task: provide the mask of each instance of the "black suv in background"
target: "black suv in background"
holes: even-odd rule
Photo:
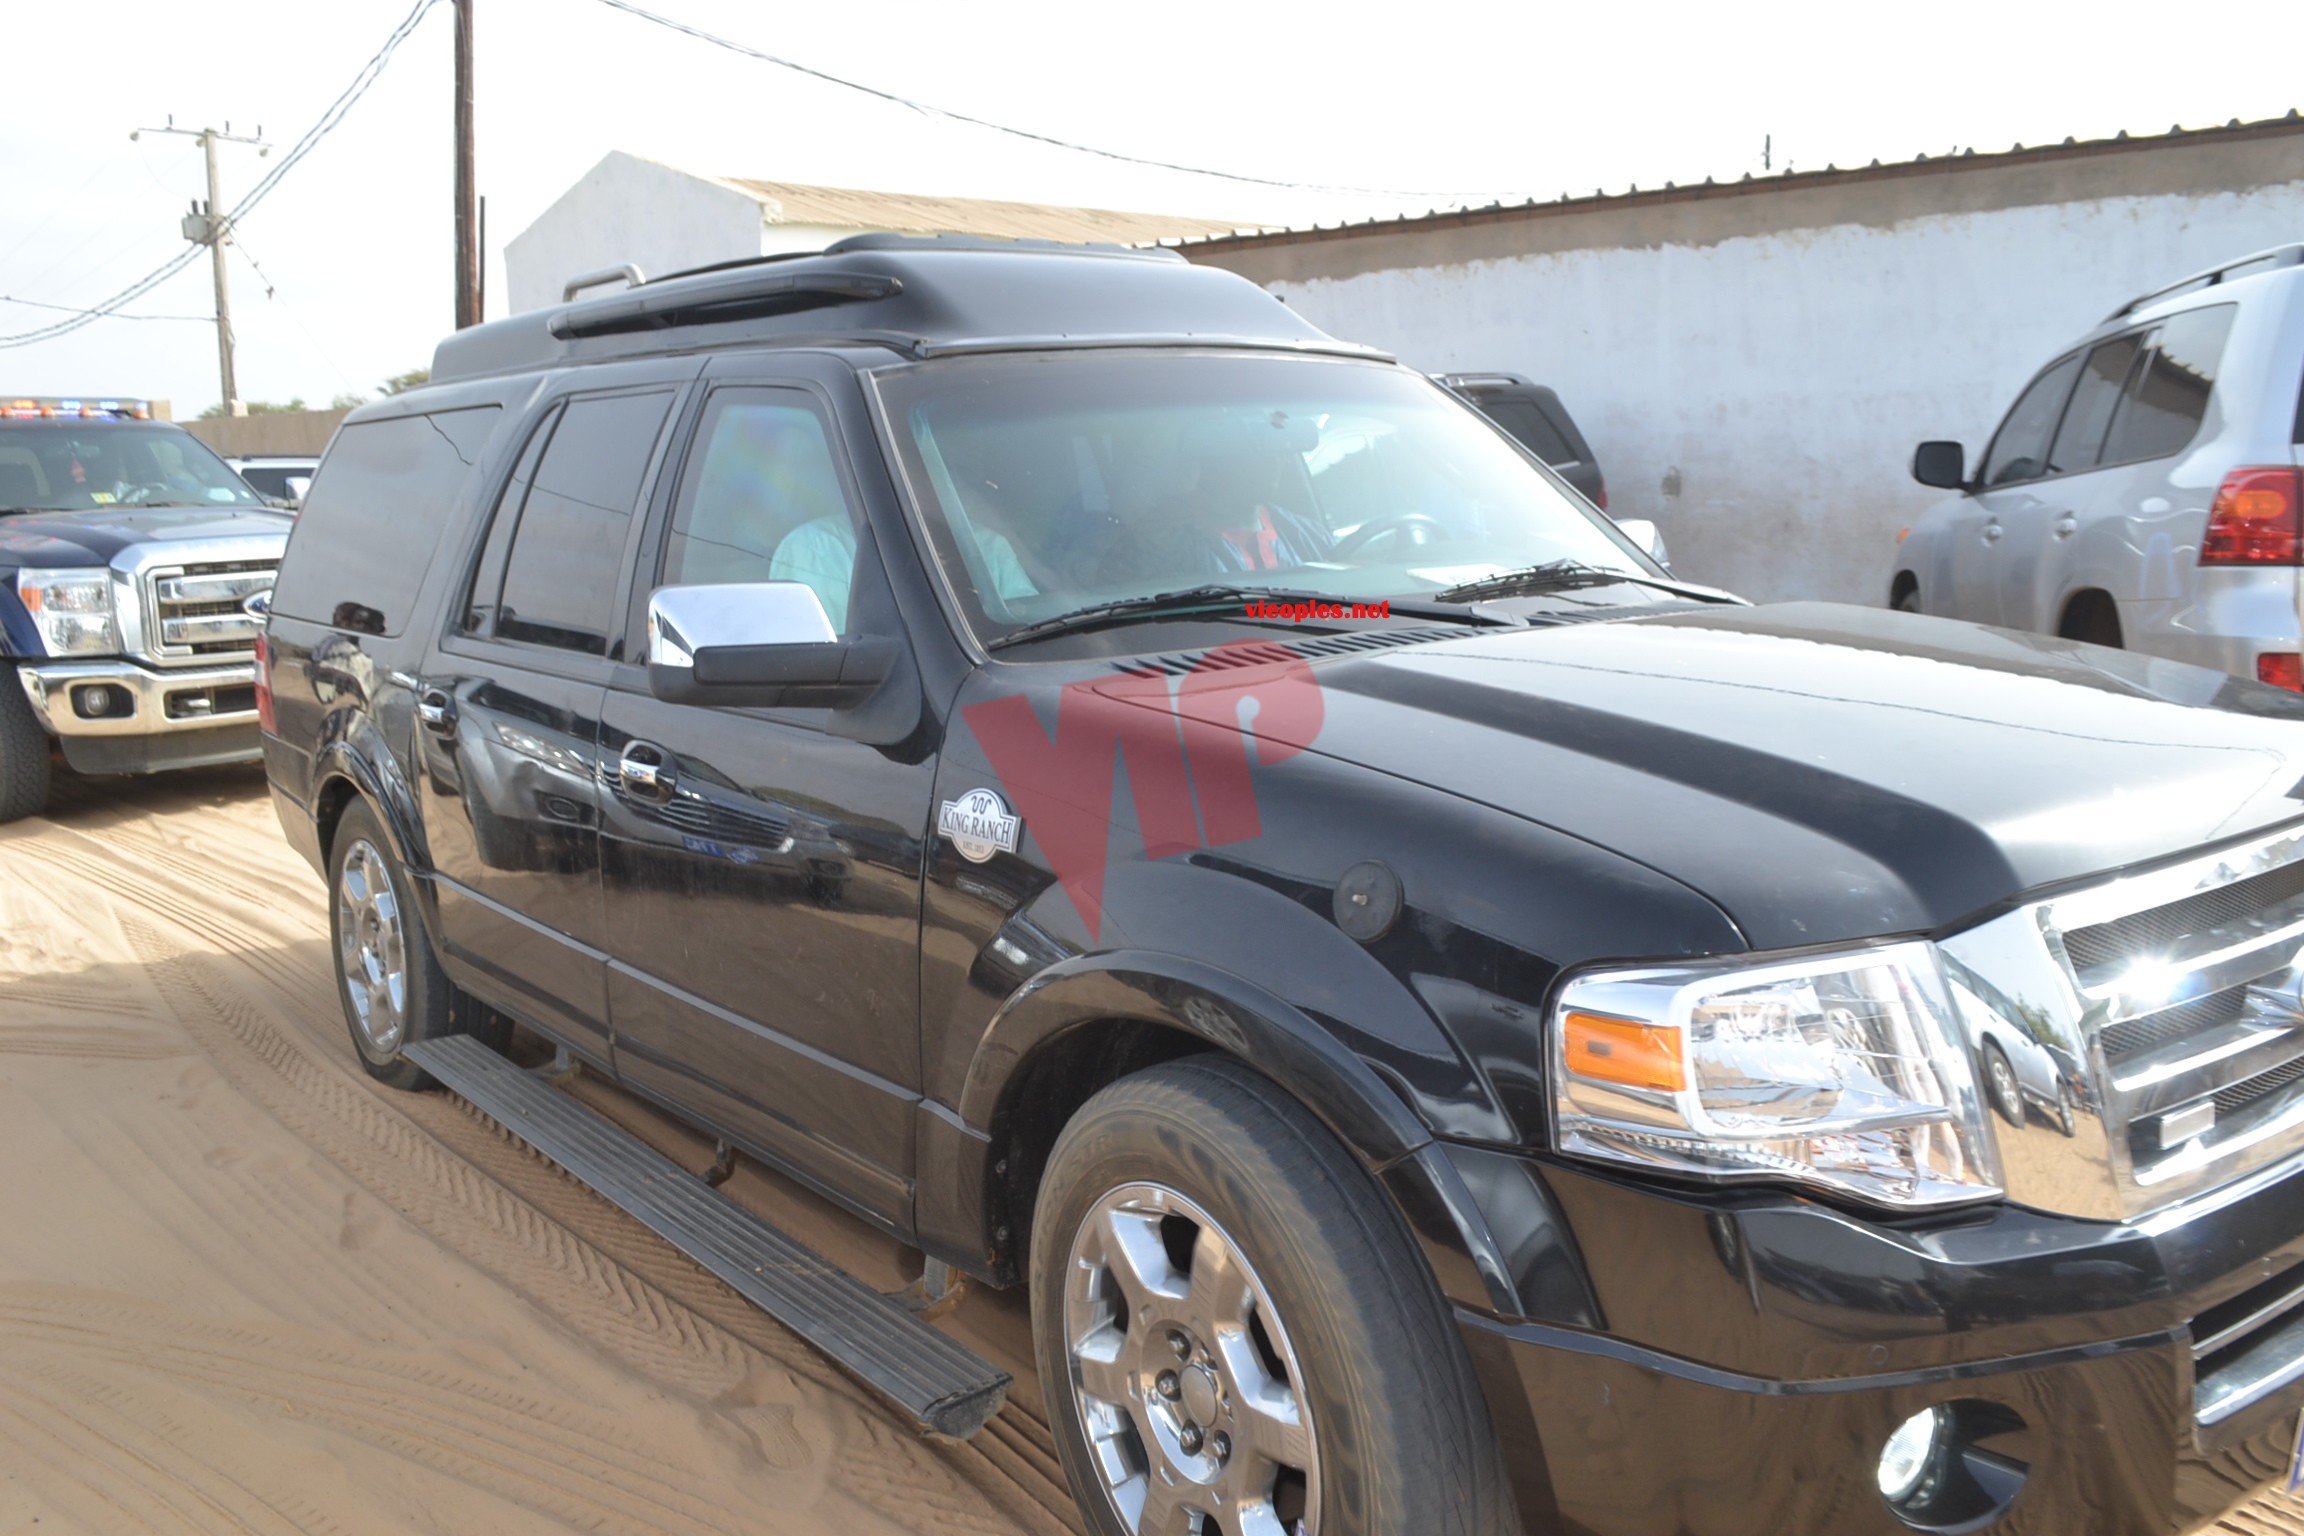
[[[1555,391],[1512,372],[1442,374],[1438,381],[1471,402],[1604,511],[1609,507],[1604,478],[1593,452]]]
[[[1052,1428],[1090,1530],[1143,1536],[1550,1532],[1779,1536],[1981,1530],[2160,1532],[2189,1517],[2190,1464],[2237,1448],[2272,1457],[2304,1397],[2304,807],[2304,698],[2142,657],[1921,617],[1816,603],[1759,608],[1672,580],[1459,400],[1390,360],[1325,336],[1243,279],[1154,253],[870,236],[514,317],[443,341],[428,386],[354,412],[322,463],[280,571],[261,665],[266,762],[286,834],[326,877],[346,1020],[369,1071],[404,1088],[510,1018],[931,1255],[995,1285],[1027,1283]],[[2055,1080],[2032,1097],[1986,1093],[1985,1043],[2022,1037]]]

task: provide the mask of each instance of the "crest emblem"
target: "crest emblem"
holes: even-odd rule
[[[990,789],[978,788],[940,807],[937,828],[963,857],[979,864],[990,860],[997,851],[1015,852],[1019,846],[1021,819],[1010,813],[1003,799]]]

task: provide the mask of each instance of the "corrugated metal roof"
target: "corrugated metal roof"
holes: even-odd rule
[[[722,179],[760,200],[766,220],[773,224],[884,231],[912,234],[971,234],[1004,238],[1130,244],[1174,243],[1236,228],[1231,220],[1004,201],[932,196],[732,178]]]
[[[1578,212],[1596,207],[1739,196],[1823,184],[1959,172],[2171,146],[2178,143],[2304,134],[2304,119],[2293,107],[2283,117],[2244,122],[2235,118],[2221,127],[2188,130],[2176,125],[2164,134],[2131,136],[2124,130],[2108,139],[2078,141],[2070,137],[2055,145],[2015,145],[2008,151],[1980,152],[1972,146],[1947,155],[1884,164],[1875,158],[1868,166],[1779,173],[1723,182],[1708,177],[1700,183],[1644,189],[1634,185],[1615,195],[1600,189],[1588,197],[1563,194],[1554,200],[1440,209],[1329,225],[1229,231],[1161,242],[1191,250],[1233,250],[1306,243],[1377,233],[1503,222]]]

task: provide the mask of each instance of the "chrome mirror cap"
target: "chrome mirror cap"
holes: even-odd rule
[[[773,581],[757,583],[700,585],[660,588],[651,594],[647,614],[648,665],[693,669],[695,652],[708,648],[834,643],[839,639],[816,592],[803,582]]]

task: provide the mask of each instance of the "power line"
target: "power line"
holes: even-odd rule
[[[1465,200],[1455,194],[1342,186],[1265,178],[1165,161],[1078,143],[931,105],[759,50],[623,0],[599,0],[604,5],[737,54],[925,114],[1044,145],[1124,163],[1257,186],[1334,194],[1456,202]]]
[[[303,158],[333,131],[379,76],[394,53],[438,0],[418,0],[344,91],[272,170],[222,219],[226,227],[237,222],[255,208]],[[201,254],[203,247],[192,244],[175,257],[113,296],[68,318],[31,331],[0,336],[0,348],[23,346],[60,337],[108,316],[186,268]]]
[[[24,300],[0,294],[0,303],[9,303],[37,309],[62,312],[69,314],[136,320],[180,321],[213,324],[213,316],[197,315],[121,314],[113,312],[99,312],[37,301]]]

